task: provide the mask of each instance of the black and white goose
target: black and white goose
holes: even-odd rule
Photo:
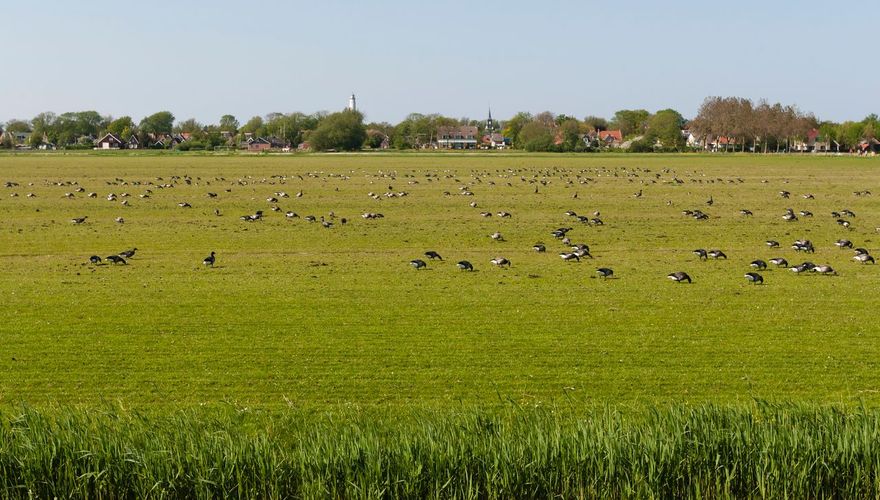
[[[596,273],[602,278],[606,279],[612,276],[614,273],[612,269],[603,267],[604,268],[600,268],[596,269]]]
[[[667,275],[667,278],[675,282],[680,283],[687,281],[689,283],[693,283],[691,278],[686,272],[677,271]]]
[[[541,253],[546,252],[546,246],[541,243],[537,243],[532,247],[535,252]]]
[[[473,265],[468,261],[464,260],[457,262],[457,266],[460,270],[465,271],[472,271],[474,270]]]
[[[759,274],[755,272],[749,272],[744,275],[744,276],[750,283],[755,284],[763,284],[764,281],[762,276]]]
[[[695,255],[701,260],[707,260],[708,256],[707,250],[703,249],[696,249],[691,252]]]
[[[101,257],[96,255],[92,255],[89,259],[89,261],[93,264],[100,264],[102,261]]]
[[[110,255],[112,256],[108,256],[104,259],[106,260],[113,263],[114,264],[127,264],[126,260],[122,257],[117,255]]]
[[[772,264],[779,267],[788,267],[788,263],[786,259],[782,258],[773,258],[768,261]]]
[[[209,256],[203,259],[203,265],[211,267],[213,267],[215,263],[216,259],[216,255],[214,251],[212,251]]]
[[[828,275],[837,275],[836,271],[830,266],[826,265],[816,265],[811,271],[821,274]]]
[[[70,219],[73,224],[77,225],[85,223],[87,216],[85,216],[83,217]]]
[[[575,261],[579,262],[580,261],[580,257],[574,253],[566,253],[564,252],[559,254],[560,258],[565,261]]]
[[[417,270],[423,269],[427,267],[427,266],[426,262],[420,259],[415,259],[410,261],[410,265],[413,267]]]
[[[123,251],[118,254],[119,255],[126,258],[132,258],[135,254],[138,249],[136,247],[131,249]]]
[[[502,268],[506,266],[509,267],[511,266],[511,262],[507,259],[502,257],[497,257],[490,260],[490,263],[497,266]]]
[[[727,257],[726,255],[723,251],[716,249],[714,249],[707,252],[708,257],[712,257],[712,258],[717,260],[720,259],[725,259],[726,261]]]
[[[860,263],[865,264],[869,263],[874,264],[875,262],[874,258],[870,255],[866,253],[862,254],[858,254],[853,257],[853,260],[855,260]]]
[[[760,259],[756,259],[750,263],[750,266],[759,270],[762,270],[767,268],[767,263],[764,261]]]
[[[775,248],[780,246],[779,242],[775,240],[766,240],[765,244],[769,247],[771,248]]]
[[[844,239],[840,239],[835,242],[835,245],[842,249],[845,248],[853,248],[853,243],[849,240]]]
[[[423,254],[432,260],[437,259],[442,261],[443,260],[439,253],[435,251],[427,251]]]

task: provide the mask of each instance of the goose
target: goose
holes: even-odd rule
[[[699,248],[701,249],[696,249],[692,251],[693,254],[697,256],[701,260],[707,260],[708,256],[707,252],[705,249]]]
[[[433,260],[434,259],[443,260],[439,253],[435,251],[427,251],[423,254],[427,257],[428,257]]]
[[[753,216],[753,212],[751,210],[745,209],[741,209],[740,212],[741,215],[746,216]]]
[[[511,266],[511,262],[507,259],[502,257],[497,257],[490,260],[490,263],[499,267],[503,267],[505,266],[509,267]]]
[[[605,267],[601,268],[596,268],[596,273],[601,277],[606,279],[612,276],[613,274],[613,270],[609,268],[603,268]]]
[[[706,254],[710,257],[717,260],[718,259],[722,259],[722,258],[726,260],[727,258],[726,254],[720,250],[714,249],[716,250],[711,250]]]
[[[869,262],[873,264],[875,263],[875,261],[873,257],[866,253],[862,254],[859,254],[853,257],[854,260],[861,263],[866,264]]]
[[[869,252],[866,248],[860,247],[858,247],[853,250],[856,255],[861,254],[868,254]]]
[[[484,212],[486,211],[482,212],[479,214],[483,217],[490,217],[492,216],[491,212]]]
[[[787,267],[788,263],[786,259],[782,258],[773,258],[769,260],[770,263],[775,265],[779,267]]]
[[[565,261],[575,261],[579,262],[580,258],[577,254],[573,253],[560,253],[559,256]]]
[[[841,216],[850,217],[856,217],[855,213],[848,209],[844,209],[839,212],[843,215]]]
[[[513,215],[508,212],[501,211],[503,212],[497,212],[497,216],[503,218],[511,218],[512,216]]]
[[[828,275],[837,274],[835,270],[831,266],[825,265],[816,265],[811,271],[821,274]]]
[[[802,210],[798,212],[803,217],[813,217],[813,213],[809,211],[805,210]]]
[[[309,215],[304,217],[304,220],[308,222],[313,223],[317,221],[317,219],[316,217],[312,215]]]
[[[571,210],[567,210],[564,214],[564,215],[572,217],[577,217],[577,213],[575,211]]]
[[[106,256],[105,260],[112,262],[114,264],[127,264],[126,260],[120,256],[116,255]]]
[[[767,267],[767,263],[762,260],[758,259],[751,262],[750,266],[760,270],[762,269],[766,269]]]
[[[212,192],[208,192],[207,195],[210,198],[215,198],[219,195],[216,193]]]
[[[831,211],[830,214],[833,218],[840,218],[841,216],[840,212],[836,211]]]
[[[685,272],[677,271],[679,272],[674,272],[666,276],[670,279],[675,282],[680,283],[687,281],[688,283],[692,283],[691,277]]]
[[[599,218],[594,218],[590,219],[590,225],[600,226],[604,225],[604,222]]]
[[[641,198],[643,194],[643,191],[640,189],[639,191],[633,194],[633,197],[636,198]]]
[[[221,211],[217,208],[215,208],[214,211],[215,216],[221,216]]]
[[[706,205],[711,206],[714,204],[714,200],[712,196],[711,195],[707,201],[706,199]]]
[[[542,253],[546,251],[546,247],[544,244],[538,243],[532,247],[534,251],[539,252],[537,253]]]
[[[457,262],[457,266],[460,270],[465,271],[472,271],[474,270],[473,265],[468,261],[464,260]]]
[[[88,197],[89,198],[97,198],[97,193],[93,192],[91,192],[87,195]]]
[[[813,194],[809,193],[805,194],[801,195],[804,199],[808,199],[812,200],[816,198],[815,197]]]
[[[768,247],[773,248],[779,247],[780,245],[778,241],[772,240],[767,240],[765,243]]]
[[[288,219],[299,218],[299,215],[292,211],[289,211],[285,213],[285,215]]]
[[[87,217],[88,216],[84,216],[84,217],[70,219],[72,223],[77,225],[82,224],[86,221]]]
[[[789,268],[793,272],[799,274],[804,272],[811,271],[815,267],[815,263],[807,262],[802,263],[802,264]]]
[[[424,260],[419,259],[415,259],[411,261],[410,260],[410,265],[413,267],[417,270],[419,270],[427,267],[427,265]]]
[[[849,229],[851,225],[852,224],[848,221],[843,219],[837,219],[836,223],[843,227]]]
[[[782,219],[788,222],[793,222],[798,220],[797,216],[793,213],[787,213],[782,216]]]
[[[787,191],[784,190],[779,192],[780,196],[787,199],[790,197],[791,193],[788,191]]]
[[[118,254],[119,255],[126,258],[132,258],[135,254],[137,250],[137,248],[136,247],[131,249],[123,251]]]
[[[182,208],[192,208],[192,206],[187,202],[181,202],[177,204],[177,205]]]
[[[212,251],[209,256],[203,259],[203,265],[210,266],[208,267],[213,267],[216,259],[214,250]]]
[[[500,232],[496,232],[489,236],[494,240],[497,241],[504,241],[504,239]]]
[[[270,197],[265,200],[269,203],[276,203],[279,201],[278,198],[272,197]]]
[[[89,261],[93,264],[99,264],[103,261],[102,260],[99,256],[96,255],[92,255],[89,259]]]
[[[853,248],[853,244],[850,240],[840,239],[835,242],[835,245],[842,249],[845,248]]]
[[[760,274],[753,272],[749,272],[744,275],[745,278],[750,282],[754,284],[763,284],[763,278]]]
[[[810,240],[797,240],[792,244],[791,248],[798,252],[814,253],[815,249],[813,245]]]

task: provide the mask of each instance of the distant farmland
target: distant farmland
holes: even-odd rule
[[[763,398],[829,402],[877,401],[880,327],[873,290],[880,286],[880,268],[854,262],[852,250],[834,246],[841,237],[875,252],[880,209],[875,196],[852,194],[879,186],[878,163],[872,159],[750,156],[323,155],[292,157],[22,155],[0,157],[0,177],[12,187],[0,187],[0,289],[5,290],[0,320],[0,396],[3,402],[89,404],[110,400],[145,408],[229,402],[271,408],[291,404],[318,408],[342,405],[442,407],[453,403],[534,405],[565,401],[613,403],[728,402]],[[761,271],[765,285],[751,285],[743,278],[752,260],[774,257],[832,265],[839,275],[797,274],[780,267]],[[550,231],[568,227],[571,243],[587,243],[594,258],[565,263],[558,254],[569,249]],[[127,265],[90,265],[91,254],[103,257],[137,247]],[[722,249],[728,259],[700,261],[692,249]],[[795,239],[810,239],[817,251],[807,255],[788,248]],[[831,211],[853,210],[849,230],[836,223]],[[665,277],[673,271],[689,272],[694,284],[674,284]],[[786,208],[815,214],[790,223],[781,219]],[[582,223],[565,211],[602,219],[603,225]],[[612,267],[615,279],[596,278],[597,267]],[[698,221],[681,213],[697,208],[710,219]],[[511,260],[509,270],[489,264],[497,256]],[[213,270],[201,264],[212,250],[218,254]],[[239,219],[260,209],[265,216],[254,223]],[[476,271],[459,271],[459,260],[470,260]],[[427,270],[414,270],[410,260],[427,260]],[[443,262],[423,256],[428,249],[440,253]],[[767,239],[779,240],[782,248],[768,249]],[[385,217],[365,220],[363,213],[380,213]],[[546,253],[532,250],[540,241]]]

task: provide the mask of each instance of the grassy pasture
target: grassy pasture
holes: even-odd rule
[[[19,187],[0,187],[0,339],[0,403],[95,404],[105,400],[152,408],[232,401],[242,405],[327,408],[342,405],[443,407],[452,404],[494,405],[509,399],[525,406],[565,402],[648,404],[671,402],[734,402],[760,398],[847,403],[879,400],[880,324],[877,313],[880,268],[858,264],[832,243],[842,236],[875,252],[880,215],[878,162],[874,159],[728,156],[338,155],[284,157],[53,155],[0,156],[0,182],[17,181]],[[764,271],[765,286],[750,286],[743,278],[751,259],[776,257],[833,265],[839,276],[798,276],[782,268]],[[266,199],[278,190],[291,194],[277,205],[304,215],[347,217],[350,223],[328,229],[270,211]],[[572,241],[588,243],[596,259],[566,264],[557,255],[564,247],[548,232],[570,225]],[[140,249],[127,266],[88,265],[90,254],[106,256],[131,247]],[[568,209],[585,214],[599,210],[606,225],[590,228],[563,214]],[[407,263],[434,249],[446,259],[418,272]],[[722,249],[730,260],[701,262],[690,252],[697,247]],[[851,231],[838,226],[828,212],[848,208],[856,213]],[[797,238],[813,240],[817,254],[800,256],[787,246]],[[682,269],[695,278],[692,286],[671,284],[665,275]],[[787,207],[816,214],[790,224],[780,218]],[[681,215],[681,209],[702,208],[712,219],[699,222]],[[594,277],[596,266],[613,267],[617,279],[605,281]],[[262,209],[267,213],[263,222],[245,223],[237,217]],[[373,200],[366,193],[384,194],[390,186],[408,197]],[[106,200],[107,193],[131,193],[128,207]],[[512,269],[495,269],[488,261],[498,255],[512,260]],[[218,253],[216,269],[206,269],[200,262],[211,250]],[[475,273],[459,272],[454,263],[463,258],[475,263]],[[480,217],[481,210],[512,212],[510,219]],[[73,180],[86,191],[64,199],[76,187],[53,184]],[[779,239],[784,248],[769,251],[764,240]],[[384,219],[363,220],[361,212],[384,213]],[[549,247],[545,255],[530,249],[539,240]],[[853,190],[876,190],[873,197],[854,197]],[[88,223],[73,226],[69,219],[88,215]],[[497,230],[506,237],[501,243],[487,237]],[[739,216],[741,207],[753,210],[753,218]],[[776,194],[783,188],[793,193],[787,201]],[[475,196],[458,194],[466,184]]]

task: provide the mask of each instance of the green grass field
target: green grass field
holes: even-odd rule
[[[875,251],[880,209],[875,196],[855,197],[852,191],[878,188],[880,162],[874,159],[746,156],[326,155],[287,157],[52,155],[0,156],[0,181],[20,184],[0,189],[0,339],[0,403],[94,405],[106,400],[143,408],[187,407],[224,401],[259,407],[337,408],[341,405],[436,408],[459,404],[493,406],[513,401],[522,406],[568,403],[646,405],[675,402],[737,402],[754,398],[845,403],[879,401],[880,317],[877,313],[880,268],[853,262],[852,252],[833,245],[841,237]],[[833,265],[839,276],[797,275],[783,268],[764,271],[764,286],[749,285],[743,277],[753,259],[777,257]],[[571,227],[572,242],[589,244],[595,259],[564,263],[557,254],[566,247],[548,233],[558,227]],[[331,229],[271,211],[266,199],[281,190],[291,194],[277,204],[302,216],[337,216]],[[88,264],[89,255],[111,255],[133,246],[139,250],[126,266]],[[697,247],[723,249],[729,260],[701,262],[690,252]],[[587,226],[564,214],[567,209],[587,215],[599,210],[605,226]],[[408,262],[433,249],[445,257],[416,272]],[[847,208],[857,213],[849,231],[836,224],[829,212]],[[815,255],[799,255],[787,246],[800,237],[814,241]],[[789,224],[780,218],[787,207],[816,214]],[[693,285],[671,283],[665,275],[682,269],[694,277]],[[712,218],[701,222],[681,215],[682,209],[704,209]],[[498,269],[488,262],[498,255],[512,260],[511,269]],[[476,272],[460,272],[454,264],[464,258],[475,264]],[[613,267],[616,279],[595,278],[599,266]],[[265,210],[262,222],[242,222],[239,216]],[[510,211],[512,218],[480,217],[482,211]],[[200,264],[212,250],[218,253],[214,270]],[[765,239],[780,240],[782,249],[768,250]],[[385,218],[365,221],[363,212],[380,212]],[[547,245],[546,255],[531,250],[539,240]],[[390,186],[407,197],[384,198]],[[86,224],[73,225],[70,218],[88,216]],[[497,230],[505,236],[502,243],[488,237]],[[753,218],[739,215],[741,207],[754,211]],[[107,194],[132,196],[108,202]],[[465,185],[475,196],[460,195]]]

